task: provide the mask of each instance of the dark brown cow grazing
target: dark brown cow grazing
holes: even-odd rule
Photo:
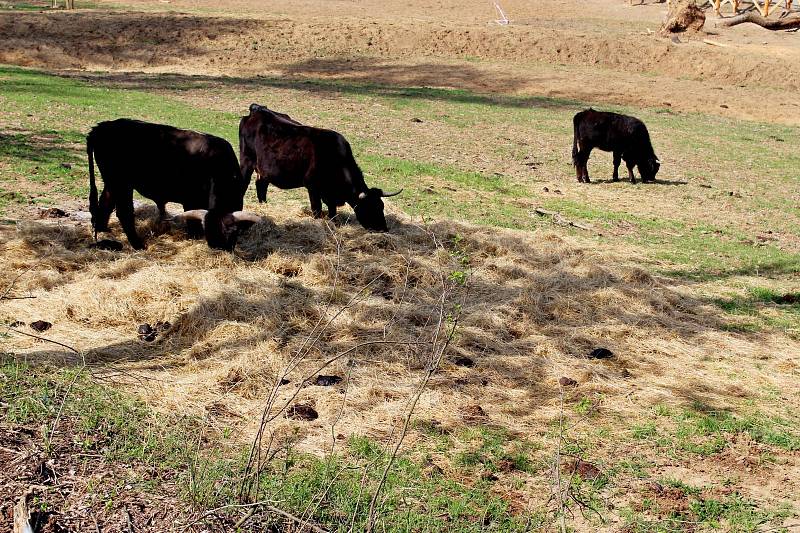
[[[257,172],[256,189],[259,202],[265,202],[269,183],[283,189],[307,187],[313,217],[322,217],[322,203],[326,203],[329,217],[334,217],[338,206],[348,203],[353,209],[359,222],[368,230],[387,231],[382,198],[396,195],[402,191],[386,194],[380,189],[367,187],[363,175],[354,158],[349,144],[342,135],[334,131],[305,126],[286,115],[252,103],[249,116],[242,117],[239,128],[241,174],[248,184],[254,171]]]
[[[181,203],[186,211],[181,217],[187,220],[189,232],[194,236],[205,235],[208,245],[215,248],[233,249],[239,232],[259,219],[255,216],[242,212],[243,198],[247,185],[243,178],[233,149],[226,140],[211,135],[128,119],[118,119],[97,124],[87,136],[90,185],[90,208],[95,235],[99,231],[108,231],[109,216],[114,209],[132,247],[140,250],[144,245],[134,229],[133,191],[154,200],[163,218],[167,202]],[[99,199],[95,182],[94,163],[95,159],[105,185]]]
[[[643,182],[654,181],[660,166],[660,162],[654,152],[648,131],[643,122],[634,117],[607,112],[601,112],[590,109],[575,114],[573,121],[574,127],[574,136],[572,153],[573,163],[576,168],[578,182],[590,183],[587,166],[588,159],[593,148],[613,152],[614,166],[612,181],[618,181],[618,171],[621,160],[625,160],[631,183],[637,183],[632,168],[637,165]]]

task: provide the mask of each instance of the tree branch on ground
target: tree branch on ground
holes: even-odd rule
[[[752,23],[770,30],[785,30],[789,29],[800,28],[800,14],[787,16],[783,18],[775,19],[767,19],[754,11],[750,11],[739,15],[719,20],[715,22],[715,27],[730,27],[745,23]]]

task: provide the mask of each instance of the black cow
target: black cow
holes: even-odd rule
[[[335,217],[337,207],[347,203],[353,208],[357,219],[367,230],[387,231],[382,198],[399,194],[402,190],[387,194],[380,189],[367,187],[362,172],[354,159],[350,145],[342,135],[334,131],[305,126],[286,115],[252,103],[249,116],[242,117],[239,125],[241,174],[248,184],[254,171],[257,171],[256,186],[257,195],[260,202],[266,201],[267,190],[270,183],[282,189],[307,187],[313,217],[322,217],[322,202],[327,205],[329,218]]]
[[[132,247],[141,250],[144,245],[136,232],[134,220],[133,190],[155,202],[162,217],[165,213],[165,204],[170,201],[182,204],[190,235],[197,237],[204,234],[210,247],[225,249],[233,249],[239,232],[258,220],[256,216],[241,211],[247,184],[242,177],[236,156],[229,142],[219,137],[125,118],[98,123],[87,136],[87,151],[89,164],[91,221],[95,232],[108,231],[109,216],[114,209]],[[94,159],[102,175],[104,187],[99,199],[95,182]]]
[[[592,148],[613,152],[614,167],[612,181],[619,181],[618,171],[621,159],[625,160],[631,183],[637,183],[632,168],[637,165],[643,182],[654,181],[660,166],[660,162],[653,150],[648,130],[643,122],[634,117],[613,113],[596,111],[590,108],[575,115],[573,119],[574,133],[572,156],[579,182],[589,183],[587,164]]]

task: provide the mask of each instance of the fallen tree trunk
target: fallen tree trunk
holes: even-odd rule
[[[778,19],[768,19],[753,11],[748,12],[737,16],[719,20],[714,24],[718,27],[729,27],[744,23],[753,23],[770,30],[783,30],[796,28],[800,28],[800,15],[793,15]]]

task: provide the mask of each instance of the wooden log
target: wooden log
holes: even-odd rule
[[[733,17],[722,19],[715,22],[716,27],[729,27],[745,23],[752,23],[770,30],[782,30],[800,28],[800,15],[793,15],[785,17],[781,19],[768,19],[752,11]]]
[[[13,533],[34,533],[29,522],[29,513],[27,505],[27,499],[26,495],[22,495],[18,500],[14,508],[14,526]]]

